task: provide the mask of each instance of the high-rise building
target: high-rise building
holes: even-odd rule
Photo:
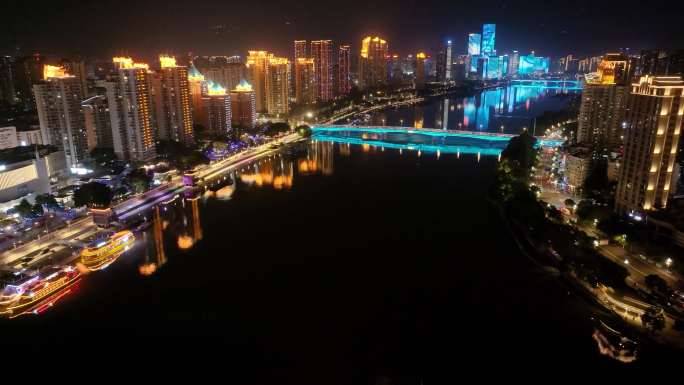
[[[251,85],[244,81],[235,88],[236,89],[230,91],[232,125],[233,127],[252,128],[256,125],[256,95]]]
[[[66,159],[67,167],[72,167],[88,157],[88,151],[84,117],[81,111],[81,101],[84,99],[80,80],[69,74],[61,67],[45,65],[43,81],[33,86],[42,137],[45,143],[51,144],[63,149]]]
[[[207,89],[206,95],[203,98],[203,106],[205,110],[204,114],[207,122],[206,128],[208,132],[218,135],[224,135],[229,133],[232,124],[231,107],[231,101],[230,94],[226,92],[226,89],[216,83],[212,83]]]
[[[338,93],[341,95],[345,95],[349,93],[351,89],[351,49],[349,45],[340,45],[338,52]]]
[[[262,113],[268,112],[266,92],[266,73],[269,62],[274,56],[266,51],[249,51],[246,62],[248,79],[254,91],[256,99],[256,106],[257,112]]]
[[[14,58],[10,56],[0,56],[0,105],[4,105],[7,106],[17,104],[17,98],[15,93],[14,78],[14,71],[15,69]]]
[[[480,34],[474,33],[470,33],[468,37],[468,55],[473,56],[477,56],[481,54],[481,45],[482,35]]]
[[[88,93],[87,79],[85,62],[81,59],[73,58],[63,59],[62,60],[60,65],[65,68],[66,72],[76,77],[81,83],[82,88],[84,96],[89,96]]]
[[[294,42],[294,62],[298,62],[296,61],[301,58],[305,59],[310,57],[307,54],[307,41],[305,40],[297,40],[295,41]]]
[[[372,37],[368,36],[362,40],[359,60],[358,77],[360,88],[368,88],[377,86],[387,84],[387,75],[388,45],[387,41],[378,37]]]
[[[623,66],[625,62],[619,57],[607,56],[599,67],[599,72],[586,77],[586,83],[583,90],[578,122],[577,142],[589,146],[595,159],[613,152],[618,152],[622,144],[622,137],[624,116],[627,103],[628,91],[626,84],[628,70]]]
[[[421,52],[416,55],[416,69],[414,81],[414,85],[416,89],[424,88],[426,80],[426,68],[425,61],[427,57],[426,53]]]
[[[481,54],[487,56],[494,55],[496,54],[495,43],[496,28],[496,24],[484,24],[483,27],[482,37]]]
[[[97,86],[94,89],[95,94],[81,102],[81,107],[84,115],[87,145],[89,152],[98,147],[114,149],[113,142],[110,110],[105,87]]]
[[[163,55],[159,57],[161,67],[154,78],[154,93],[156,113],[156,121],[159,138],[187,144],[194,144],[194,134],[190,92],[187,67],[178,65],[175,58]]]
[[[153,125],[153,104],[151,92],[151,86],[153,74],[149,70],[149,65],[142,63],[136,63],[129,57],[115,57],[113,61],[116,68],[116,76],[110,81],[98,81],[97,85],[103,89],[109,105],[112,133],[112,140],[114,151],[119,159],[145,162],[153,159],[156,155],[156,144],[157,134]]]
[[[268,114],[277,116],[286,115],[289,111],[290,69],[289,59],[285,58],[271,57],[266,67],[265,85],[267,100],[267,108]]]
[[[331,100],[333,97],[333,45],[331,40],[320,40],[316,41],[311,41],[311,45],[310,50],[311,56],[314,60],[314,64],[315,68],[314,75],[315,90],[316,100],[324,102]]]
[[[314,76],[315,70],[314,63],[314,59],[302,58],[298,58],[295,64],[295,99],[297,104],[310,104],[315,102],[314,81]]]
[[[675,75],[680,75],[684,76],[684,49],[680,49],[678,50],[648,50],[642,51],[638,63],[638,67],[635,71],[637,75],[656,75],[660,76]]]
[[[194,121],[200,123],[206,128],[207,122],[205,111],[203,104],[203,97],[206,93],[207,89],[207,82],[204,77],[195,66],[192,62],[188,72],[188,79],[191,98],[192,112]],[[217,82],[212,84],[218,84]]]
[[[513,51],[513,52],[510,56],[509,62],[508,73],[509,75],[513,76],[518,74],[520,58],[518,51]]]
[[[621,213],[640,212],[666,207],[669,195],[674,192],[675,182],[674,171],[684,114],[684,82],[680,76],[656,77],[646,75],[641,77],[637,83],[632,84],[625,122],[625,148],[616,196],[616,211]]]
[[[237,56],[226,57],[224,56],[211,56],[209,57],[195,57],[193,63],[204,77],[206,81],[215,83],[229,90],[232,89],[247,77],[245,64],[242,61],[241,57]]]
[[[13,73],[14,79],[14,88],[17,104],[26,110],[33,110],[36,104],[33,89],[33,85],[43,81],[43,74],[45,59],[39,53],[34,55],[16,58],[14,62],[14,69]]]
[[[437,61],[437,79],[442,82],[447,82],[453,80],[452,68],[453,60],[453,45],[451,40],[447,40],[442,46],[438,54]]]

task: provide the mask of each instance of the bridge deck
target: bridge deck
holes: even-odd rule
[[[468,137],[487,140],[496,140],[507,141],[516,135],[512,134],[461,130],[452,130],[425,128],[387,126],[354,126],[332,125],[321,125],[311,128],[315,132],[319,131],[332,132],[365,132],[388,133],[397,133],[418,134],[434,136],[455,136]],[[560,146],[565,140],[541,136],[535,136],[538,140],[552,146]]]

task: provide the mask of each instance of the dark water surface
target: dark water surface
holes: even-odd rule
[[[159,222],[138,238],[136,246],[107,269],[84,277],[75,293],[42,315],[0,321],[6,355],[20,357],[50,354],[70,359],[77,365],[101,364],[117,371],[138,367],[163,370],[199,363],[225,374],[226,383],[327,383],[331,384],[402,383],[453,383],[466,373],[479,374],[482,368],[520,368],[510,376],[536,376],[540,367],[564,373],[575,368],[630,371],[656,365],[660,352],[644,352],[638,361],[627,366],[599,354],[592,335],[592,310],[586,301],[566,289],[552,272],[539,268],[521,254],[485,197],[498,159],[486,156],[422,153],[318,142],[298,156],[282,155],[245,168],[228,187],[229,176],[196,199],[179,199],[159,209]]]

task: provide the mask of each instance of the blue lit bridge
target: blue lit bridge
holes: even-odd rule
[[[583,82],[578,80],[549,79],[517,79],[509,81],[511,86],[521,88],[529,88],[552,89],[575,91],[582,90],[583,88]]]
[[[336,126],[316,126],[312,128],[314,140],[318,140],[411,150],[417,150],[429,152],[452,153],[466,153],[486,155],[499,155],[506,146],[513,134],[434,129],[422,129],[410,127],[362,126]],[[563,144],[564,140],[560,139],[541,137],[537,137],[537,147],[557,147]]]

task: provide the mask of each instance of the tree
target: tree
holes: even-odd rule
[[[310,126],[306,125],[299,125],[301,126],[297,126],[296,129],[297,133],[304,137],[308,137],[312,135],[312,131]]]
[[[100,164],[109,162],[117,159],[115,154],[113,148],[105,147],[96,147],[91,151],[90,155],[96,162]]]
[[[641,317],[642,324],[646,327],[653,332],[659,331],[663,329],[665,325],[665,321],[664,314],[662,308],[656,307],[649,307]]]
[[[93,207],[108,207],[112,199],[112,192],[110,188],[102,183],[92,182],[83,185],[74,192],[74,204],[78,207],[84,206]]]
[[[529,132],[525,131],[523,133],[510,139],[506,147],[501,154],[501,158],[509,162],[513,176],[520,182],[526,185],[529,181],[531,168],[535,165],[537,152],[535,148],[536,140]]]
[[[152,179],[149,175],[144,169],[140,168],[141,169],[136,169],[126,176],[125,182],[134,193],[142,193],[148,190],[151,183]]]
[[[565,199],[564,203],[566,207],[567,208],[571,211],[573,211],[576,204],[576,202],[572,199],[569,198]]]
[[[667,282],[663,278],[656,274],[649,274],[644,278],[645,284],[650,290],[655,291],[662,293],[666,293],[669,289]]]
[[[47,207],[49,209],[55,209],[59,207],[59,205],[54,196],[50,194],[43,194],[36,196],[35,201],[36,204],[43,205]]]
[[[18,205],[14,207],[15,211],[22,217],[27,217],[31,215],[32,213],[32,207],[30,203],[25,199],[22,199]]]
[[[290,130],[290,126],[288,123],[280,122],[275,122],[277,123],[272,123],[267,126],[264,132],[265,135],[272,136],[276,135],[282,132],[286,132]]]

